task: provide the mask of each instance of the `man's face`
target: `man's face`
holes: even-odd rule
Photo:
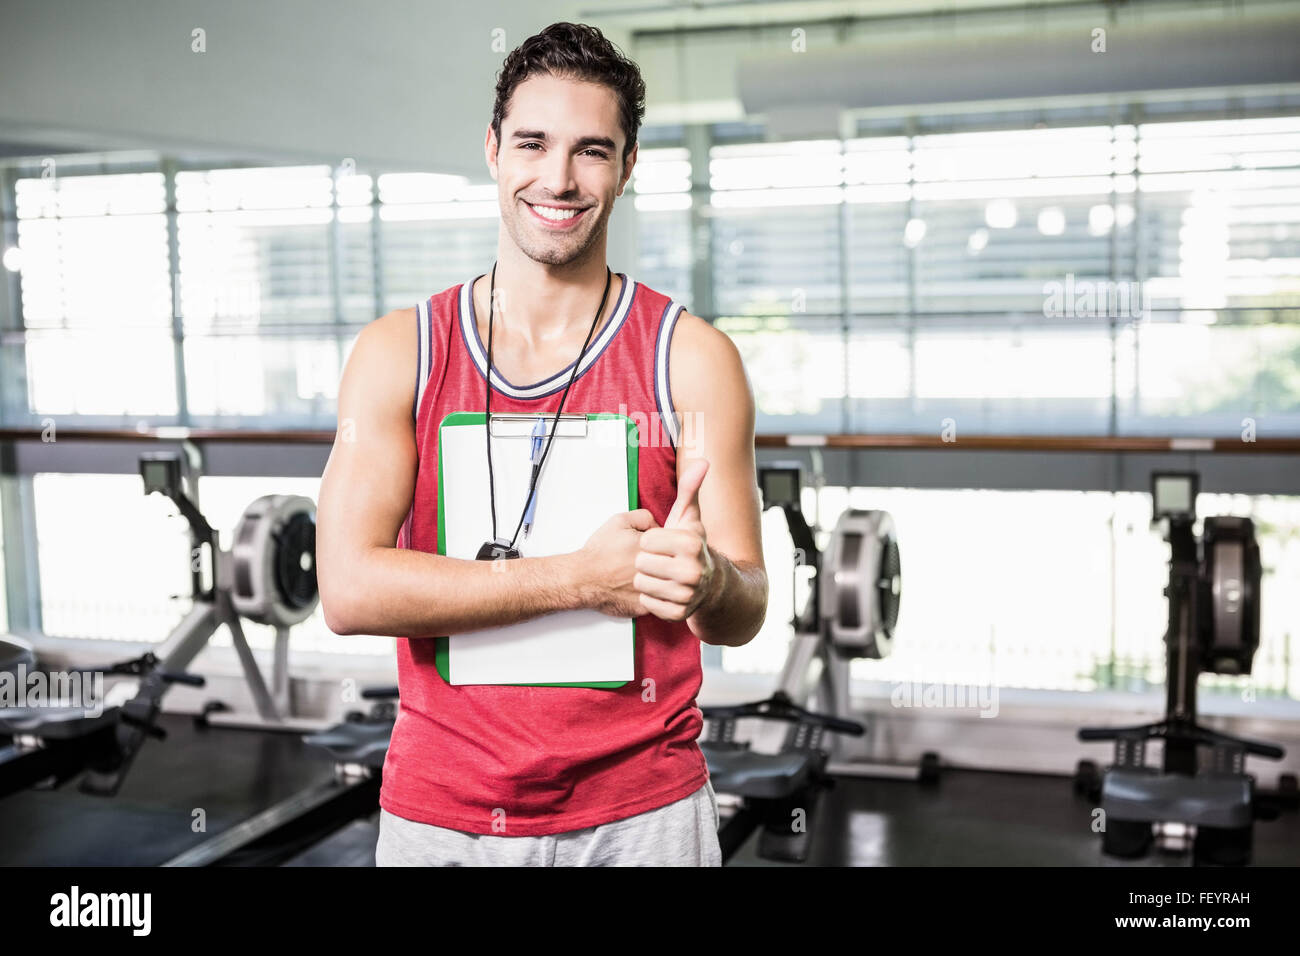
[[[596,84],[540,74],[530,78],[516,87],[502,123],[501,140],[494,153],[494,138],[489,125],[487,148],[488,163],[498,184],[502,222],[518,248],[533,261],[550,265],[564,265],[579,259],[604,235],[616,195],[622,191],[635,162],[637,148],[632,149],[625,167],[621,159],[625,138],[619,122],[617,99],[612,89]]]

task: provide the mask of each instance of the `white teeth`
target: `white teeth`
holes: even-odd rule
[[[572,209],[566,210],[555,209],[550,207],[538,206],[530,204],[532,209],[542,217],[554,221],[564,221],[572,218],[581,211]]]

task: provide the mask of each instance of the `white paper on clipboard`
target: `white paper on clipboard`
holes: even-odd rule
[[[625,681],[634,679],[633,619],[615,618],[594,610],[556,612],[516,624],[449,636],[449,672],[451,684],[514,684]],[[541,557],[579,550],[596,529],[616,513],[629,511],[627,420],[620,418],[592,418],[568,428],[562,418],[541,474],[532,532],[526,539],[521,529],[515,545],[524,557]],[[493,538],[484,427],[482,423],[442,426],[440,460],[443,473],[443,514],[446,555],[473,560],[482,544]],[[537,416],[494,417],[492,425],[492,470],[495,481],[497,535],[508,540],[514,532],[526,501],[531,470],[531,435]]]

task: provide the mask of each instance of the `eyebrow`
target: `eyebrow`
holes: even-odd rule
[[[614,141],[608,137],[598,136],[585,136],[578,139],[575,144],[575,149],[582,149],[594,146],[602,147],[612,152],[617,148]],[[531,139],[537,139],[546,142],[550,141],[545,131],[539,130],[515,130],[512,135],[512,140]]]

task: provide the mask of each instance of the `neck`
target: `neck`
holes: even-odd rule
[[[591,250],[593,254],[563,265],[555,266],[539,263],[523,254],[511,243],[509,249],[500,249],[496,266],[495,283],[497,299],[493,321],[498,331],[504,328],[528,340],[540,342],[565,336],[577,329],[587,330],[590,326],[606,286],[607,270],[603,246]],[[620,289],[617,276],[609,276],[610,289],[605,311],[611,308]],[[492,287],[491,271],[482,281],[485,302]]]

